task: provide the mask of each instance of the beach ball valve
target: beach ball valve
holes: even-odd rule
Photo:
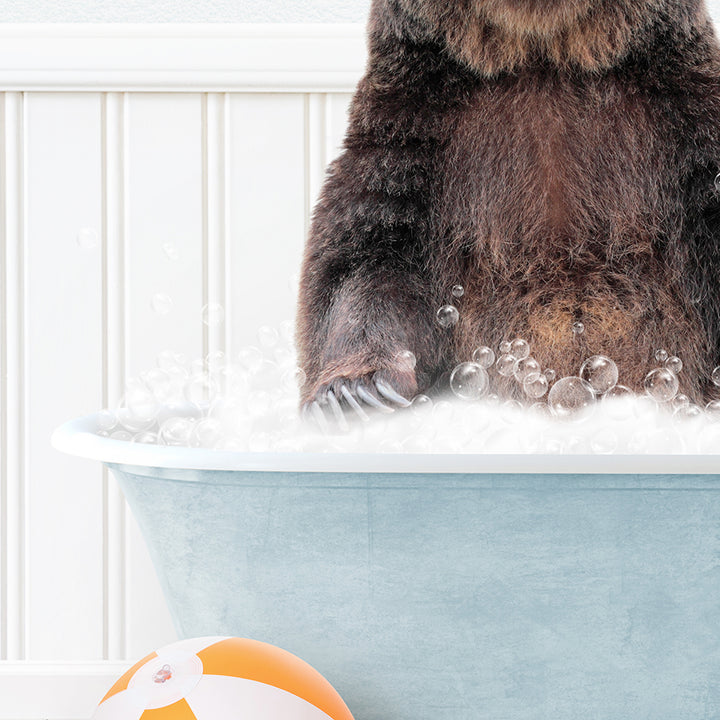
[[[233,637],[204,637],[185,640],[169,645],[145,657],[128,670],[112,687],[97,708],[91,720],[238,720],[353,720],[352,715],[338,693],[320,673],[295,655],[272,645],[252,640]]]

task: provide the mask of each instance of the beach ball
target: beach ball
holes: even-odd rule
[[[143,658],[118,680],[98,706],[91,720],[296,720],[353,720],[351,713],[337,692],[321,674],[300,658],[275,646],[253,640],[230,637],[206,637],[180,641],[165,647]]]

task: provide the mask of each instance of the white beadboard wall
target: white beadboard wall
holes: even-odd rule
[[[125,378],[152,367],[159,352],[170,348],[197,358],[217,349],[232,353],[255,340],[257,327],[293,319],[297,276],[309,215],[328,163],[340,148],[351,92],[364,67],[363,29],[356,26],[41,26],[0,26],[0,720],[74,720],[88,717],[110,684],[132,661],[176,637],[141,536],[113,479],[94,462],[67,457],[50,448],[49,435],[63,421],[119,402]],[[224,325],[210,329],[201,322],[201,307],[217,301],[227,310]],[[172,297],[171,312],[161,316],[151,308],[156,292]],[[170,259],[162,245],[172,242],[178,257]]]

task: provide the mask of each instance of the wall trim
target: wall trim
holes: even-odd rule
[[[40,91],[184,91],[293,92],[348,92],[353,90],[364,69],[366,58],[364,26],[357,24],[219,24],[0,24],[0,90]]]
[[[99,661],[92,663],[69,663],[5,662],[0,664],[0,720],[73,720],[90,717],[96,706],[114,683],[133,663],[123,663]]]

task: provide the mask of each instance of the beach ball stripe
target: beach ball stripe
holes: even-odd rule
[[[221,637],[185,639],[150,654],[137,663],[115,683],[98,707],[92,720],[245,720],[353,720],[352,715],[336,691],[320,673],[299,658],[277,647],[253,640]]]

